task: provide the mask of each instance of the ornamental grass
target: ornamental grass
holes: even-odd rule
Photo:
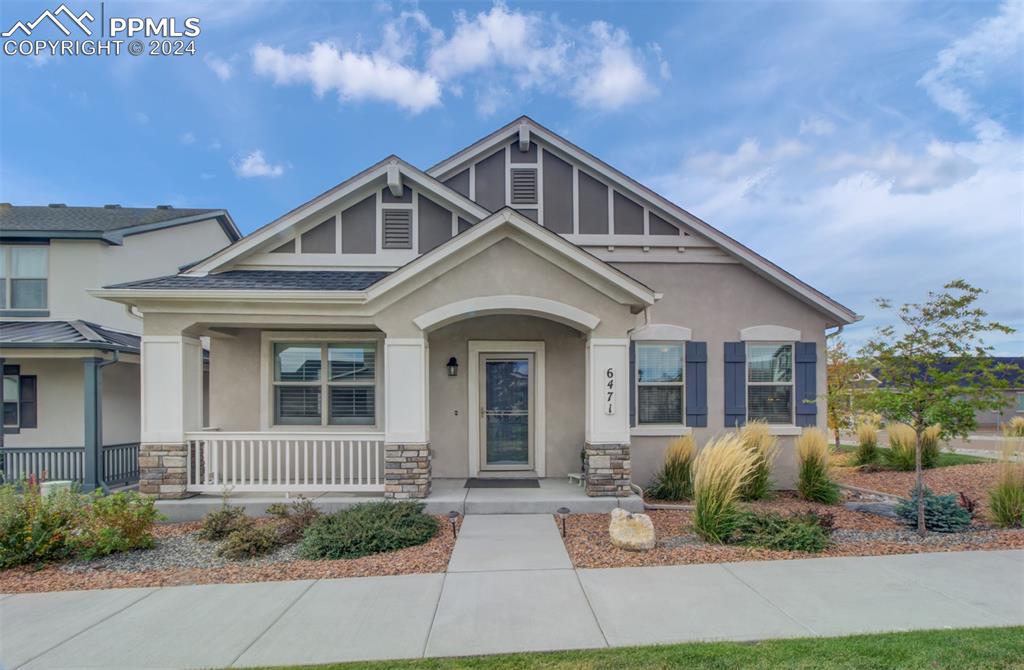
[[[877,429],[875,424],[868,422],[862,422],[856,425],[856,433],[858,444],[854,457],[854,463],[857,465],[867,465],[876,462],[879,456],[877,444]]]
[[[887,427],[889,439],[889,449],[884,452],[884,458],[887,465],[895,469],[903,471],[910,471],[915,469],[916,432],[909,425],[902,423],[893,423]]]
[[[738,518],[737,502],[742,488],[755,465],[756,456],[744,446],[737,434],[720,436],[708,443],[695,458],[693,469],[694,506],[693,526],[696,533],[707,542],[724,543],[734,531]]]
[[[799,462],[799,467],[797,488],[801,497],[811,502],[826,504],[836,504],[840,497],[839,487],[829,476],[829,449],[827,435],[819,428],[808,428],[796,440],[796,450]]]
[[[935,424],[928,427],[922,432],[921,439],[922,461],[922,467],[927,468],[937,467],[940,454],[940,448],[941,424]]]
[[[1004,425],[1003,430],[1005,436],[1009,438],[1024,438],[1024,416],[1014,416]]]
[[[693,463],[696,452],[695,442],[692,436],[686,435],[675,438],[671,441],[666,451],[664,464],[651,485],[645,492],[648,497],[659,500],[690,500],[693,494]]]
[[[750,421],[739,430],[739,438],[745,448],[753,454],[755,458],[751,473],[741,488],[740,495],[741,499],[747,501],[761,500],[769,495],[771,488],[771,478],[773,463],[778,453],[778,440],[771,432],[769,425],[763,421]]]
[[[989,508],[993,521],[1001,527],[1014,528],[1024,527],[1024,449],[1020,440],[1006,440],[1003,445],[999,472],[995,485],[989,492]]]

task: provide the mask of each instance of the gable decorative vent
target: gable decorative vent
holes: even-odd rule
[[[412,211],[408,209],[383,209],[383,249],[412,249]]]
[[[511,171],[511,204],[537,204],[537,170],[532,168],[528,169],[518,168],[513,168]]]

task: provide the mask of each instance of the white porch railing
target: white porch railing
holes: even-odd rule
[[[384,433],[333,433],[235,432],[203,431],[186,434],[187,450],[187,490],[197,492],[296,491],[384,492]]]

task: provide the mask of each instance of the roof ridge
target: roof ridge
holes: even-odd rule
[[[87,340],[93,342],[107,342],[107,339],[98,334],[91,326],[92,325],[82,320],[69,320],[66,323],[73,328],[83,337]]]

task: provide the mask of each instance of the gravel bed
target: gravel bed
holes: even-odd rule
[[[296,557],[297,545],[286,546],[266,556],[234,562],[216,556],[217,543],[205,542],[196,537],[197,523],[160,525],[153,531],[157,542],[156,548],[114,555],[88,562],[72,561],[44,566],[24,566],[0,571],[0,593],[17,593],[93,589],[316,579],[445,572],[454,544],[447,518],[438,518],[442,522],[436,535],[425,544],[396,551],[345,560],[304,560]]]
[[[782,493],[773,500],[751,503],[747,508],[784,512],[829,511],[835,516],[836,529],[832,534],[833,546],[818,554],[793,551],[781,551],[731,545],[707,544],[692,532],[691,512],[683,510],[649,510],[658,541],[657,547],[647,552],[632,552],[613,547],[608,536],[609,516],[604,514],[574,515],[569,518],[565,545],[576,568],[592,568],[716,563],[762,560],[781,560],[836,556],[862,556],[973,550],[1024,549],[1024,529],[990,529],[982,527],[956,534],[930,534],[923,540],[902,524],[891,519],[835,506],[816,505],[799,500],[792,493]],[[865,499],[870,500],[870,496],[847,496],[848,500]]]

